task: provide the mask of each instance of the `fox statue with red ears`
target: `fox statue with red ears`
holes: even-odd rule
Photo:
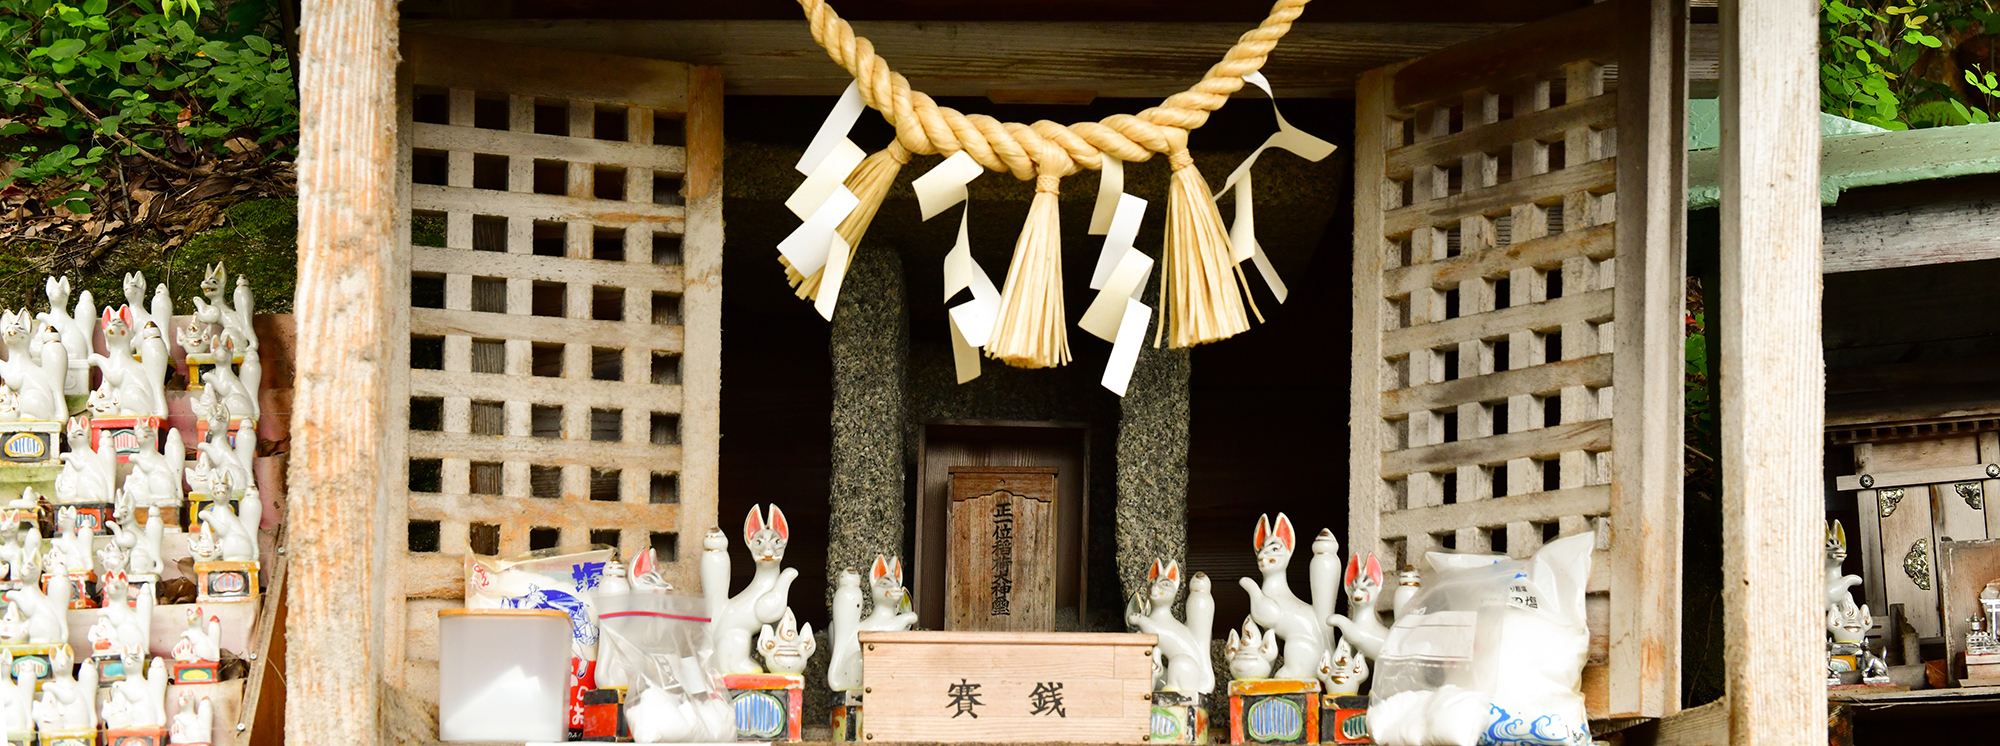
[[[1338,573],[1338,541],[1324,529],[1312,544],[1313,557],[1309,566],[1309,579],[1314,598],[1312,605],[1297,598],[1289,588],[1286,573],[1296,542],[1296,534],[1287,516],[1280,512],[1275,522],[1261,514],[1254,538],[1259,569],[1263,578],[1261,585],[1249,578],[1240,578],[1240,585],[1248,592],[1251,602],[1251,620],[1284,640],[1283,661],[1272,677],[1277,679],[1314,680],[1320,659],[1330,647],[1331,633],[1325,621],[1334,608],[1333,584]]]
[[[764,625],[780,623],[786,613],[789,588],[797,575],[797,569],[779,568],[790,533],[782,510],[772,504],[767,521],[760,507],[753,506],[745,522],[744,539],[757,568],[746,589],[732,597],[728,595],[730,572],[727,536],[718,528],[711,528],[704,538],[700,572],[704,595],[711,614],[711,636],[717,666],[723,674],[763,674],[764,668],[753,658],[752,643]]]
[[[1351,557],[1346,570],[1345,583],[1351,616],[1336,614],[1329,616],[1327,623],[1341,630],[1344,640],[1349,641],[1354,649],[1370,660],[1377,659],[1390,629],[1382,623],[1375,606],[1384,579],[1376,556],[1371,553],[1364,559],[1359,556]]]

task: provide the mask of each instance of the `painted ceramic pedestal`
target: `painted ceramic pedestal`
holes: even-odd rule
[[[149,416],[99,417],[90,421],[92,448],[100,452],[109,448],[115,452],[119,463],[129,463],[132,454],[140,450],[142,441],[141,429],[149,429],[156,442],[166,418]]]
[[[1318,680],[1251,679],[1229,681],[1230,744],[1318,744],[1320,709],[1320,686]]]
[[[182,509],[179,523],[186,532],[195,533],[200,531],[202,522],[200,517],[203,511],[214,502],[210,494],[199,492],[188,492],[186,499],[186,505]],[[226,501],[232,513],[239,509],[239,498],[231,497]]]
[[[1366,716],[1369,704],[1369,697],[1362,695],[1348,695],[1322,697],[1321,735],[1319,740],[1320,744],[1371,744],[1372,740],[1369,734]]]
[[[187,391],[199,391],[206,387],[201,381],[203,375],[212,371],[216,363],[214,354],[209,352],[189,353],[186,356]],[[244,356],[239,354],[233,356],[231,362],[233,367],[240,367],[244,361]]]
[[[97,746],[97,739],[98,731],[92,727],[83,729],[43,731],[38,732],[39,746]]]
[[[197,601],[202,604],[221,602],[239,602],[253,600],[258,594],[257,582],[259,563],[255,562],[210,561],[194,563],[197,579]]]
[[[233,448],[236,444],[236,438],[247,421],[239,418],[229,420],[227,436],[227,443]],[[198,419],[196,423],[197,442],[207,442],[210,425],[206,419]]]
[[[115,508],[114,504],[109,502],[78,502],[76,503],[57,503],[52,506],[58,516],[65,510],[74,509],[75,517],[73,522],[52,521],[53,529],[58,532],[65,533],[76,528],[83,528],[91,537],[109,533],[105,525],[114,520]]]
[[[126,673],[122,658],[113,653],[108,655],[98,656],[94,655],[88,663],[97,667],[97,679],[99,687],[107,687],[126,678]]]
[[[96,572],[87,570],[73,570],[68,573],[71,585],[71,600],[69,608],[74,610],[99,608],[95,600],[98,594]],[[53,576],[43,572],[41,584],[43,593],[47,593]]]
[[[212,683],[219,680],[219,661],[208,661],[199,660],[187,662],[170,662],[170,677],[173,684],[191,684]]]
[[[28,466],[54,463],[58,452],[57,440],[62,437],[63,422],[20,421],[0,423],[0,463],[9,466]]]
[[[581,696],[583,715],[583,725],[580,740],[594,742],[630,742],[632,739],[626,716],[627,687],[612,687],[585,691]]]
[[[832,691],[831,704],[831,723],[832,729],[831,742],[854,742],[862,740],[861,734],[863,693],[859,691]]]
[[[1208,727],[1209,721],[1207,707],[1210,695],[1198,693],[1185,693],[1169,691],[1154,691],[1153,696],[1150,743],[1173,743],[1208,744]]]
[[[748,741],[801,741],[801,724],[800,718],[804,680],[801,674],[730,674],[723,677],[734,713],[738,739]]]
[[[36,746],[37,740],[37,735],[33,730],[27,731],[10,731],[5,733],[5,743],[9,746]]]
[[[167,746],[169,741],[168,730],[165,726],[142,726],[104,730],[104,746]]]
[[[51,658],[62,648],[63,643],[21,643],[19,644],[0,644],[0,648],[11,655],[15,668],[9,674],[17,674],[24,665],[32,665],[38,691],[41,683],[52,678]]]

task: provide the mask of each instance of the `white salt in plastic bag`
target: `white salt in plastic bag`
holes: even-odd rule
[[[1370,729],[1376,743],[1388,746],[1580,746],[1591,743],[1579,681],[1589,642],[1583,601],[1595,535],[1581,534],[1549,543],[1527,562],[1498,555],[1432,553],[1426,557],[1433,571],[1385,641],[1371,696]]]

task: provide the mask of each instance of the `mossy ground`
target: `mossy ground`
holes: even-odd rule
[[[231,276],[245,275],[256,297],[257,313],[291,313],[296,285],[297,257],[297,207],[294,199],[250,199],[225,208],[221,223],[199,233],[177,247],[166,248],[163,236],[148,233],[124,240],[87,267],[68,266],[61,257],[52,262],[47,252],[32,244],[0,245],[0,308],[45,310],[47,302],[42,290],[45,276],[68,275],[74,294],[88,288],[100,306],[122,304],[121,282],[126,272],[143,271],[150,286],[166,282],[177,313],[193,313],[192,301],[207,265],[222,261]]]

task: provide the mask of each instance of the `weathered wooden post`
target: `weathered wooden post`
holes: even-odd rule
[[[1711,302],[1722,319],[1722,462],[1724,471],[1726,647],[1731,744],[1794,744],[1826,740],[1826,720],[1818,555],[1824,535],[1821,478],[1824,380],[1820,317],[1821,226],[1818,183],[1820,155],[1817,63],[1818,5],[1810,0],[1723,1],[1722,8],[1721,288]]]
[[[299,158],[299,271],[296,313],[299,339],[288,516],[290,565],[285,740],[290,743],[369,744],[393,740],[401,653],[402,601],[400,586],[383,571],[388,527],[400,526],[399,458],[383,458],[393,382],[405,351],[391,333],[406,264],[398,255],[396,108],[397,13],[394,0],[307,0],[301,12],[301,150]]]

